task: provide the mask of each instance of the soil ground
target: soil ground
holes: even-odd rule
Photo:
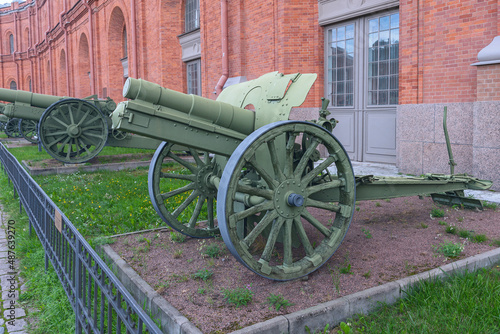
[[[260,277],[244,267],[227,250],[221,238],[209,239],[195,239],[187,237],[185,242],[174,242],[168,229],[140,234],[117,237],[111,247],[141,275],[143,279],[199,328],[203,333],[227,333],[280,315],[297,311],[356,292],[441,266],[461,258],[472,256],[495,248],[493,241],[500,239],[500,209],[487,209],[483,211],[466,210],[436,205],[428,198],[409,197],[389,200],[359,202],[351,225],[343,242],[334,255],[318,270],[306,277],[291,281],[279,282]],[[245,288],[252,290],[253,298],[250,304],[238,308],[227,303],[224,297],[224,289]],[[465,247],[459,257],[451,259],[439,254],[435,249],[447,241],[461,244]],[[476,235],[484,234],[489,239],[478,244],[446,232],[446,226],[453,226],[457,229],[471,232]],[[270,306],[268,299],[271,295],[282,295],[291,305],[277,310]],[[222,251],[222,255],[216,258],[208,257],[202,253],[210,244],[217,244]],[[206,281],[194,278],[193,274],[200,270],[208,270],[214,274]],[[435,207],[446,212],[443,218],[434,218],[429,215]]]

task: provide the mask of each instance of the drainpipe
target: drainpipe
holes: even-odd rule
[[[47,2],[49,15],[48,13],[49,19],[49,27],[46,33],[46,40],[48,48],[50,65],[48,69],[49,73],[49,80],[51,88],[51,94],[55,96],[54,81],[52,68],[54,65],[52,52],[52,48],[51,45],[52,41],[51,37],[49,40],[49,35],[50,31],[52,28],[52,20],[51,22],[52,14],[51,6],[50,3],[52,2]]]
[[[66,76],[66,85],[67,95],[71,97],[70,90],[69,69],[69,57],[68,52],[69,54],[68,45],[68,36],[67,27],[64,21],[63,20],[63,15],[66,13],[67,9],[66,5],[66,1],[64,1],[64,8],[62,12],[60,14],[60,23],[61,27],[64,32],[65,40],[65,56]]]
[[[14,46],[15,48],[13,54],[12,53],[14,63],[16,64],[16,73],[17,71],[16,80],[18,89],[21,89],[20,73],[19,64],[17,60],[15,59],[15,55],[18,49],[18,44],[20,40],[18,33],[18,14],[17,10],[14,14],[14,22],[15,32],[14,30],[15,36],[15,42]]]
[[[88,11],[89,15],[89,45],[90,69],[90,73],[91,95],[95,94],[94,79],[94,59],[93,54],[94,56],[93,45],[94,44],[93,37],[93,33],[92,31],[93,27],[92,10],[90,4],[89,5],[90,0],[86,0],[84,3]]]
[[[228,15],[227,0],[221,0],[221,29],[222,51],[222,74],[215,88],[214,94],[218,95],[221,93],[224,86],[229,76],[229,69],[228,46]]]
[[[136,20],[136,11],[135,0],[130,0],[131,14],[131,23],[132,27],[131,28],[132,46],[131,50],[132,56],[132,66],[134,71],[132,76],[132,74],[129,70],[129,77],[134,77],[138,77],[138,71],[137,50],[137,45],[136,40],[137,42]],[[129,68],[130,69],[131,68],[129,62]]]

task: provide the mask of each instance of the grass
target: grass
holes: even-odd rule
[[[407,292],[408,297],[391,306],[383,305],[375,312],[368,316],[362,316],[350,320],[350,326],[354,333],[440,333],[444,334],[465,333],[500,333],[500,300],[498,296],[500,292],[500,264],[491,269],[483,269],[473,273],[458,274],[450,276],[445,280],[434,280],[422,282]]]

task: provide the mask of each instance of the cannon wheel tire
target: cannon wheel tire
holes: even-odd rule
[[[21,119],[19,123],[19,131],[23,137],[27,140],[32,143],[37,143],[38,141],[38,136],[37,129],[38,125],[36,121],[32,120],[25,119]]]
[[[217,196],[218,202],[217,214],[222,237],[233,256],[252,271],[264,277],[276,280],[291,280],[307,275],[322,266],[333,254],[345,236],[353,215],[355,203],[355,179],[351,163],[342,145],[331,133],[312,123],[297,121],[283,121],[270,124],[260,128],[244,139],[231,156],[223,172]],[[319,151],[326,152],[327,158],[310,170],[310,159]],[[334,202],[321,201],[321,193],[338,193],[338,201]],[[303,136],[307,136],[307,147],[303,151],[300,143]],[[241,199],[244,195],[249,200],[241,210]],[[261,162],[270,160],[270,168],[264,168]],[[331,173],[325,170],[330,166],[336,170]],[[297,157],[299,146],[303,154]],[[253,184],[251,180],[257,180],[257,184]]]
[[[102,150],[106,143],[108,134],[108,128],[106,119],[99,109],[91,103],[80,99],[65,99],[54,103],[46,109],[40,118],[38,132],[42,145],[49,155],[62,162],[67,163],[83,163],[93,158]]]
[[[6,125],[4,131],[8,136],[14,138],[18,138],[22,137],[22,135],[19,130],[19,125],[20,119],[18,118],[13,118],[9,120]]]
[[[180,233],[197,238],[208,238],[220,235],[215,213],[216,207],[216,190],[209,182],[210,176],[215,175],[217,168],[214,160],[208,152],[200,152],[191,148],[185,148],[177,152],[172,143],[163,142],[157,149],[151,161],[148,177],[148,185],[150,198],[156,211],[165,223]]]

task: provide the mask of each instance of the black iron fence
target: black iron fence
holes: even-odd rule
[[[0,142],[0,159],[4,172],[13,184],[15,195],[17,192],[20,203],[20,211],[23,206],[29,218],[30,230],[34,229],[45,250],[47,267],[49,259],[60,280],[75,313],[75,333],[162,333],[141,307],[137,303],[100,257],[85,240],[75,227],[19,163],[11,153]]]

